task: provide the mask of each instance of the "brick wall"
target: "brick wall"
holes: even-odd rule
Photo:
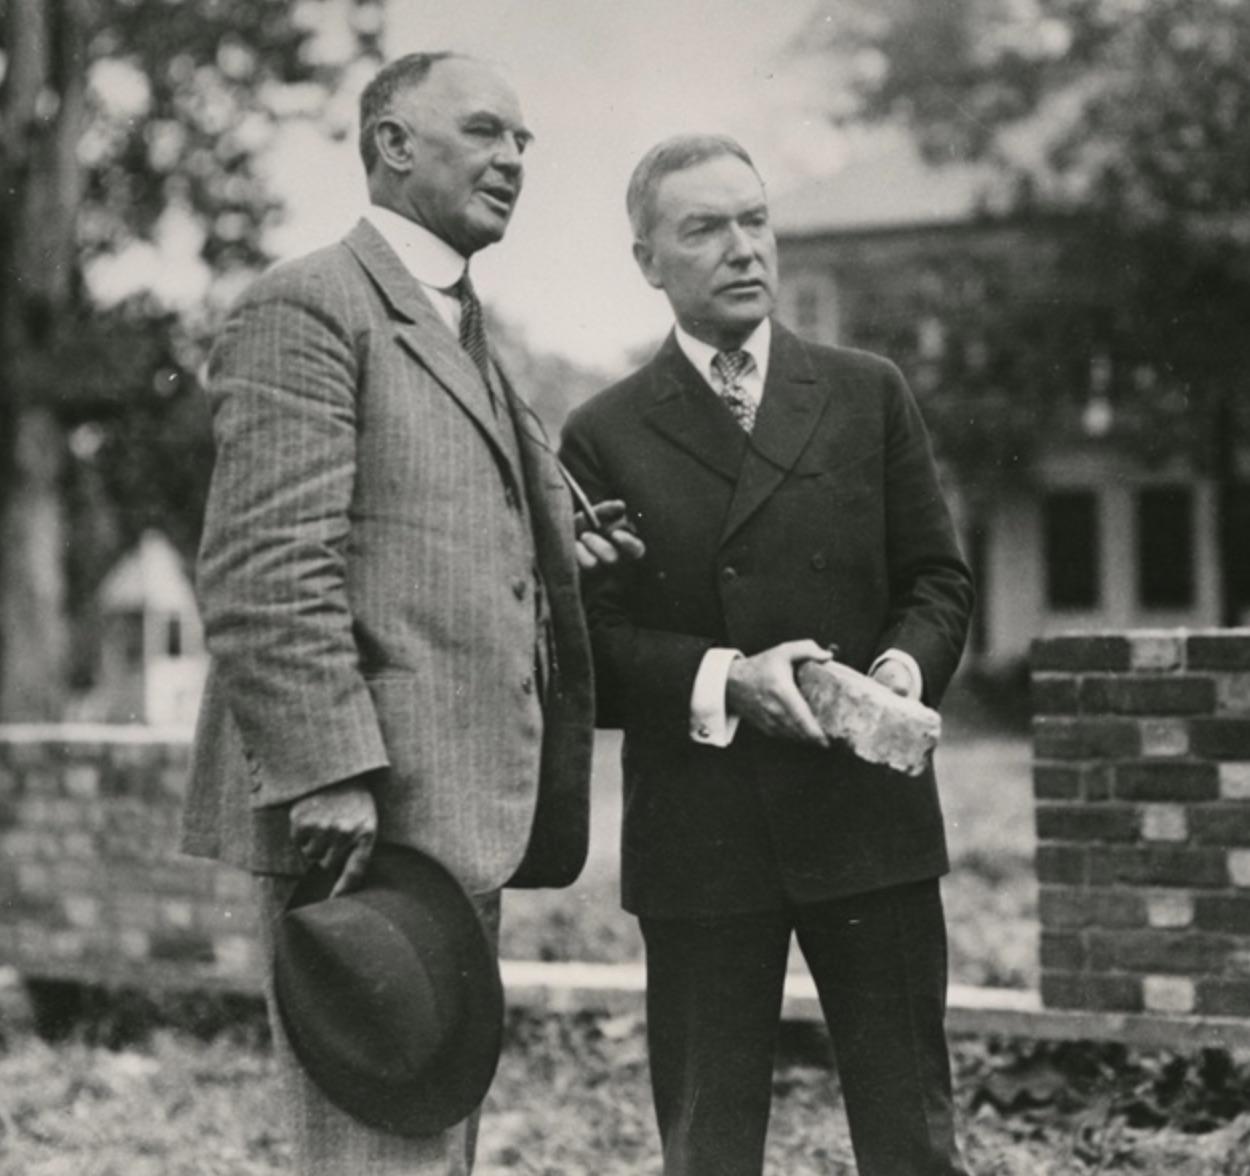
[[[1176,1014],[1250,1016],[1250,629],[1201,632],[1157,631],[1053,637],[1033,645],[1034,775],[1040,894],[1042,999],[1049,1007]]]
[[[255,991],[260,974],[250,879],[242,872],[174,852],[189,751],[186,736],[142,727],[96,726],[0,726],[0,959],[28,977],[77,980],[113,985]]]

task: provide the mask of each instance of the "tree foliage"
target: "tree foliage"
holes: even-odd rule
[[[0,0],[0,314],[0,714],[55,715],[58,683],[65,654],[65,616],[93,587],[104,567],[145,524],[158,523],[187,549],[193,544],[208,464],[206,422],[192,395],[208,326],[206,297],[191,311],[176,312],[144,289],[99,306],[90,277],[103,264],[161,244],[172,227],[193,238],[203,287],[238,281],[267,262],[266,235],[282,212],[266,185],[260,160],[283,120],[331,115],[344,68],[377,52],[382,4],[366,0]]]

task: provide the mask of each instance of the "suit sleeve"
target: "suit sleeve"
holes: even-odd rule
[[[594,573],[583,579],[583,596],[594,659],[596,687],[596,726],[610,728],[659,723],[684,732],[688,729],[694,685],[705,654],[717,644],[708,638],[643,627],[633,621],[629,604],[638,576],[645,574],[646,556],[642,561]],[[594,502],[623,496],[600,457],[591,426],[582,412],[572,414],[563,432],[560,457]]]
[[[897,368],[889,364],[885,483],[885,516],[890,605],[886,626],[878,638],[876,654],[895,647],[913,656],[922,672],[925,702],[937,706],[960,660],[974,601],[971,574],[960,553],[952,522],[938,479],[928,435],[914,398]]]
[[[200,554],[198,583],[208,646],[224,681],[254,779],[253,804],[259,807],[285,803],[330,784],[388,764],[369,691],[359,671],[345,576],[357,433],[356,360],[351,338],[326,310],[322,288],[307,282],[261,282],[258,292],[244,301],[229,318],[211,360],[208,383],[217,451]]]

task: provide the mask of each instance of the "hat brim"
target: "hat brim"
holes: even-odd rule
[[[383,1081],[376,1075],[345,1064],[325,1048],[315,1018],[302,1015],[286,997],[286,964],[280,951],[274,954],[275,1001],[288,1039],[304,1070],[331,1102],[364,1123],[408,1138],[436,1135],[468,1117],[483,1101],[497,1068],[502,1042],[504,1001],[496,948],[490,941],[472,901],[448,871],[434,859],[414,848],[381,844],[375,848],[361,890],[381,888],[412,896],[439,913],[440,929],[460,977],[463,1014],[456,1027],[415,1081]],[[315,867],[300,879],[283,913],[327,899],[337,875]]]

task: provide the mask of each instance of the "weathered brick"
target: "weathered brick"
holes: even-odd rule
[[[1090,919],[1090,909],[1087,900],[1088,891],[1081,887],[1065,887],[1044,885],[1039,888],[1038,901],[1039,920],[1044,928],[1074,928],[1084,926]]]
[[[1250,762],[1225,762],[1218,765],[1219,794],[1223,799],[1239,801],[1250,800]]]
[[[64,768],[63,779],[65,792],[74,799],[84,801],[96,799],[99,795],[100,773],[98,767],[89,763],[73,763]]]
[[[1142,1007],[1141,979],[1137,976],[1043,971],[1040,986],[1043,1005],[1047,1007],[1101,1011],[1140,1012]]]
[[[1080,841],[1123,842],[1135,840],[1137,833],[1137,813],[1132,807],[1123,805],[1096,805],[1053,803],[1040,803],[1035,806],[1036,829],[1039,840],[1056,841]]]
[[[167,928],[156,931],[151,935],[149,953],[151,959],[158,960],[212,963],[215,957],[212,939],[205,933],[197,930],[178,928]]]
[[[1147,895],[1145,899],[1146,920],[1151,928],[1184,928],[1194,924],[1196,909],[1194,896],[1186,892],[1155,892]]]
[[[217,966],[222,972],[235,975],[247,975],[258,974],[260,969],[260,952],[259,943],[255,938],[248,936],[220,936],[214,940]]]
[[[1034,671],[1124,671],[1130,667],[1130,647],[1128,639],[1121,635],[1065,635],[1034,640],[1031,647],[1030,663]]]
[[[1035,853],[1035,871],[1039,883],[1051,883],[1065,885],[1080,885],[1086,881],[1088,856],[1085,848],[1063,845],[1039,845]]]
[[[1130,646],[1130,668],[1135,671],[1151,671],[1162,672],[1181,668],[1184,664],[1184,637],[1175,631],[1137,631],[1128,635]]]
[[[1189,811],[1189,823],[1191,838],[1197,844],[1250,847],[1250,805],[1238,803],[1216,803],[1194,806]]]
[[[1081,679],[1079,690],[1080,709],[1084,714],[1105,713],[1136,715],[1184,715],[1213,713],[1216,706],[1216,687],[1213,678],[1189,675],[1147,676],[1090,675]]]
[[[100,921],[100,902],[96,897],[88,895],[79,895],[72,894],[64,896],[63,905],[67,920],[74,926],[88,928],[97,926]]]
[[[1175,804],[1156,804],[1144,805],[1140,813],[1140,831],[1143,839],[1152,842],[1183,842],[1188,839],[1189,833],[1187,810],[1184,806]]]
[[[1226,850],[1210,847],[1175,846],[1158,844],[1147,846],[1110,845],[1089,856],[1086,875],[1092,885],[1108,885],[1120,883],[1154,886],[1211,888],[1227,885],[1229,876]]]
[[[1216,680],[1217,692],[1217,711],[1222,714],[1235,715],[1243,715],[1250,714],[1250,673],[1220,675]]]
[[[1084,765],[1047,763],[1035,763],[1032,774],[1034,796],[1040,800],[1075,800],[1083,795],[1082,781],[1086,769]]]
[[[1221,1016],[1250,1017],[1250,979],[1233,979],[1204,977],[1197,980],[1197,999],[1195,1011],[1202,1015]]]
[[[1139,801],[1199,801],[1215,799],[1219,792],[1219,767],[1213,763],[1183,760],[1173,761],[1142,760],[1117,763],[1113,769],[1112,793],[1118,800]]]
[[[1164,975],[1150,975],[1143,977],[1142,986],[1143,1003],[1146,1010],[1159,1013],[1186,1014],[1193,1012],[1197,1003],[1197,990],[1193,978]]]
[[[1221,971],[1229,951],[1229,942],[1226,936],[1189,930],[1151,929],[1106,931],[1094,929],[1087,932],[1087,966],[1094,971],[1189,974],[1198,974]]]
[[[1179,757],[1188,754],[1190,747],[1189,720],[1168,718],[1140,719],[1139,730],[1139,743],[1142,755],[1146,757]]]
[[[1227,852],[1226,859],[1227,870],[1229,879],[1234,886],[1242,888],[1250,888],[1250,850],[1242,849],[1234,849]]]
[[[1226,630],[1215,633],[1191,634],[1187,640],[1186,658],[1189,668],[1237,671],[1250,670],[1250,629]]]
[[[1040,937],[1039,957],[1042,968],[1061,971],[1082,971],[1086,966],[1086,950],[1081,936],[1076,933],[1062,933],[1043,930]]]
[[[1194,922],[1196,927],[1204,931],[1221,932],[1233,935],[1250,935],[1250,895],[1231,894],[1199,894],[1194,896]]]
[[[1071,675],[1047,674],[1034,674],[1030,682],[1030,703],[1033,714],[1076,714],[1079,708],[1078,679]]]
[[[1211,717],[1191,719],[1191,746],[1194,754],[1217,760],[1241,760],[1250,759],[1250,718]]]
[[[1042,716],[1033,720],[1034,754],[1040,759],[1082,760],[1108,758],[1130,758],[1140,753],[1141,737],[1138,726],[1133,720],[1120,717],[1086,717],[1078,718]]]

